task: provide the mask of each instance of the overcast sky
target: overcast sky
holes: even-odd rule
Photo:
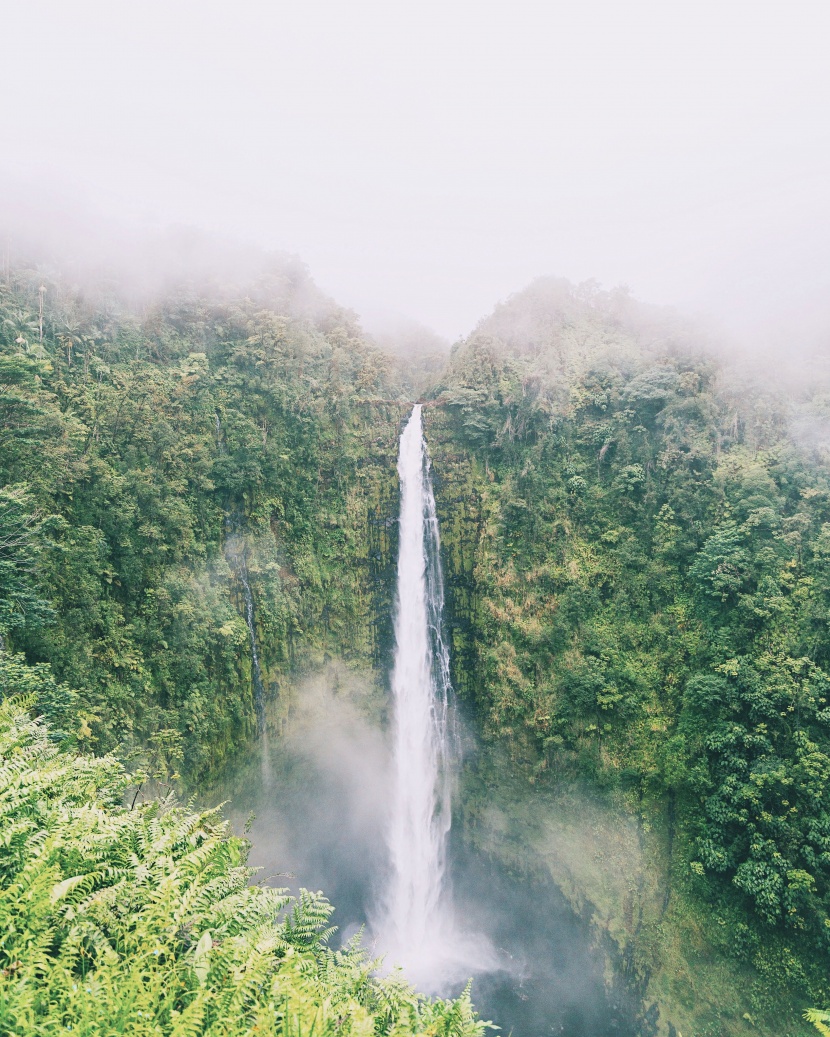
[[[3,92],[0,161],[8,206],[27,182],[51,220],[55,194],[81,199],[110,218],[155,226],[185,222],[300,254],[321,286],[374,321],[380,311],[406,314],[453,338],[467,331],[498,301],[543,273],[627,285],[642,299],[705,309],[752,328],[801,315],[830,327],[830,1],[718,0],[446,0],[441,1],[282,0],[0,0]]]

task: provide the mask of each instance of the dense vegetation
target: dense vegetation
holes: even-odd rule
[[[167,967],[178,977],[158,1026],[184,1026],[186,1010],[210,1020],[233,986],[204,986],[198,948],[205,931],[231,924],[222,897],[250,898],[252,916],[218,945],[215,975],[242,975],[261,914],[284,909],[276,893],[243,893],[243,846],[226,837],[218,821],[176,809],[119,807],[127,779],[108,751],[166,782],[179,769],[191,784],[217,767],[287,708],[280,690],[292,668],[332,655],[383,664],[389,645],[397,492],[393,463],[406,400],[432,382],[427,418],[444,543],[456,685],[485,737],[510,749],[514,767],[539,787],[578,779],[623,797],[644,832],[659,838],[660,911],[631,925],[634,973],[659,971],[669,931],[684,931],[752,975],[751,1010],[766,1019],[787,1005],[830,1004],[830,460],[827,456],[828,379],[817,366],[799,383],[771,385],[758,364],[723,362],[672,316],[636,305],[626,295],[543,280],[497,309],[439,370],[431,341],[407,367],[365,339],[351,315],[319,296],[303,270],[280,261],[243,286],[187,285],[154,300],[129,303],[113,287],[83,290],[25,268],[0,285],[0,674],[4,696],[28,695],[49,721],[52,743],[6,706],[7,767],[10,810],[18,810],[2,858],[4,891],[31,874],[37,894],[13,932],[30,950],[9,950],[1,981],[17,986],[10,1032],[48,1032],[57,1018],[33,993],[47,979],[63,1018],[99,1008],[70,998],[72,977],[94,967],[102,983],[168,984]],[[283,913],[269,932],[261,983],[306,984],[327,1004],[322,972],[333,967],[368,1020],[381,1009],[359,957],[334,958],[313,939],[293,941]],[[166,869],[170,889],[157,917],[144,886],[153,869]],[[108,891],[121,882],[138,920],[128,934]],[[185,923],[172,917],[215,877],[215,890]],[[125,957],[138,938],[160,946],[159,962]],[[104,938],[121,963],[103,979]],[[323,924],[317,900],[300,909]],[[249,990],[253,1020],[263,987]],[[40,839],[51,849],[35,867]],[[252,635],[263,672],[252,663]]]
[[[277,262],[256,281],[238,289],[180,287],[159,302],[129,306],[111,290],[84,293],[26,269],[0,288],[0,631],[8,652],[23,652],[30,663],[48,664],[53,697],[46,714],[75,740],[95,751],[142,749],[195,777],[218,764],[257,729],[257,674],[253,675],[244,594],[250,592],[266,698],[274,700],[281,679],[297,657],[331,650],[368,659],[382,651],[389,615],[390,582],[384,570],[392,559],[386,515],[393,510],[398,388],[391,359],[360,337],[351,315],[320,297],[302,269]]]
[[[830,915],[830,470],[820,439],[828,415],[820,370],[795,398],[691,346],[684,327],[617,294],[542,281],[500,308],[455,352],[431,415],[446,530],[460,529],[467,548],[448,552],[451,594],[456,617],[456,683],[473,700],[491,735],[508,741],[534,781],[589,776],[593,784],[621,788],[646,823],[667,833],[668,855],[664,908],[674,892],[697,902],[696,918],[712,917],[709,938],[758,970],[755,1011],[768,1012],[777,989],[826,1000]],[[660,916],[644,970],[659,965]]]
[[[282,890],[251,885],[244,841],[230,836],[216,812],[200,813],[158,802],[122,805],[131,779],[112,757],[75,756],[58,750],[41,724],[31,721],[24,701],[12,698],[0,705],[0,808],[3,851],[0,857],[0,1032],[17,1037],[63,1033],[164,1035],[323,1034],[386,1035],[423,1034],[438,1037],[480,1037],[485,1027],[473,1015],[468,994],[453,1002],[420,999],[400,978],[374,979],[371,963],[354,943],[337,952],[328,947],[330,907],[322,895],[303,891],[296,900]]]

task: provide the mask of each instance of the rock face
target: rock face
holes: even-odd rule
[[[483,528],[483,504],[481,486],[486,476],[471,453],[459,448],[452,431],[441,408],[436,407],[425,410],[425,431],[432,458],[435,496],[441,536],[445,584],[447,622],[451,637],[451,661],[453,685],[463,700],[472,701],[475,694],[476,658],[474,644],[478,599],[476,588],[476,567]]]

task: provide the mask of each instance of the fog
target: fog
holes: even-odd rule
[[[632,821],[604,810],[572,789],[568,797],[529,796],[504,760],[478,774],[476,740],[465,735],[467,781],[488,783],[487,807],[466,817],[461,795],[456,795],[449,880],[453,887],[455,946],[417,981],[420,989],[456,995],[472,977],[474,1000],[484,1018],[492,1018],[507,1031],[557,1033],[572,1037],[623,1037],[637,1033],[639,1003],[605,955],[613,946],[602,942],[588,924],[592,915],[607,925],[603,902],[624,896],[642,867]],[[251,842],[250,865],[260,869],[257,879],[276,887],[323,889],[334,905],[335,946],[359,934],[368,955],[379,958],[388,950],[375,934],[378,905],[389,867],[387,846],[392,773],[386,699],[375,676],[334,661],[282,689],[281,715],[270,717],[270,727],[281,734],[236,760],[200,798],[210,807],[227,798],[225,812],[237,834],[246,831]],[[568,888],[578,875],[591,895],[602,893],[594,905]],[[516,848],[526,860],[517,882]],[[509,844],[512,867],[497,859]]]
[[[407,317],[451,339],[467,333],[493,305],[541,274],[627,285],[640,298],[709,314],[740,339],[821,340],[828,326],[830,180],[830,66],[826,59],[830,7],[812,0],[791,3],[630,0],[431,2],[284,3],[147,0],[138,6],[86,0],[4,4],[0,224],[13,238],[28,229],[60,236],[70,250],[95,244],[107,255],[123,253],[142,233],[181,223],[301,257],[323,290],[360,313],[368,327]]]

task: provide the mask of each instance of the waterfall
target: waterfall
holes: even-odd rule
[[[451,777],[453,746],[449,704],[450,686],[449,656],[442,634],[443,594],[439,534],[426,445],[424,440],[420,405],[416,405],[401,437],[398,464],[401,492],[395,626],[395,655],[391,682],[394,702],[393,781],[389,847],[391,869],[379,928],[381,941],[395,962],[405,963],[409,974],[428,974],[437,957],[445,954],[451,911],[445,887],[446,843],[451,821]]]
[[[253,598],[249,581],[244,546],[240,556],[240,562],[238,573],[243,587],[246,619],[249,635],[251,653],[252,677],[258,733],[262,734],[265,729],[264,700],[264,689],[261,668],[258,653],[254,617],[254,607]]]

